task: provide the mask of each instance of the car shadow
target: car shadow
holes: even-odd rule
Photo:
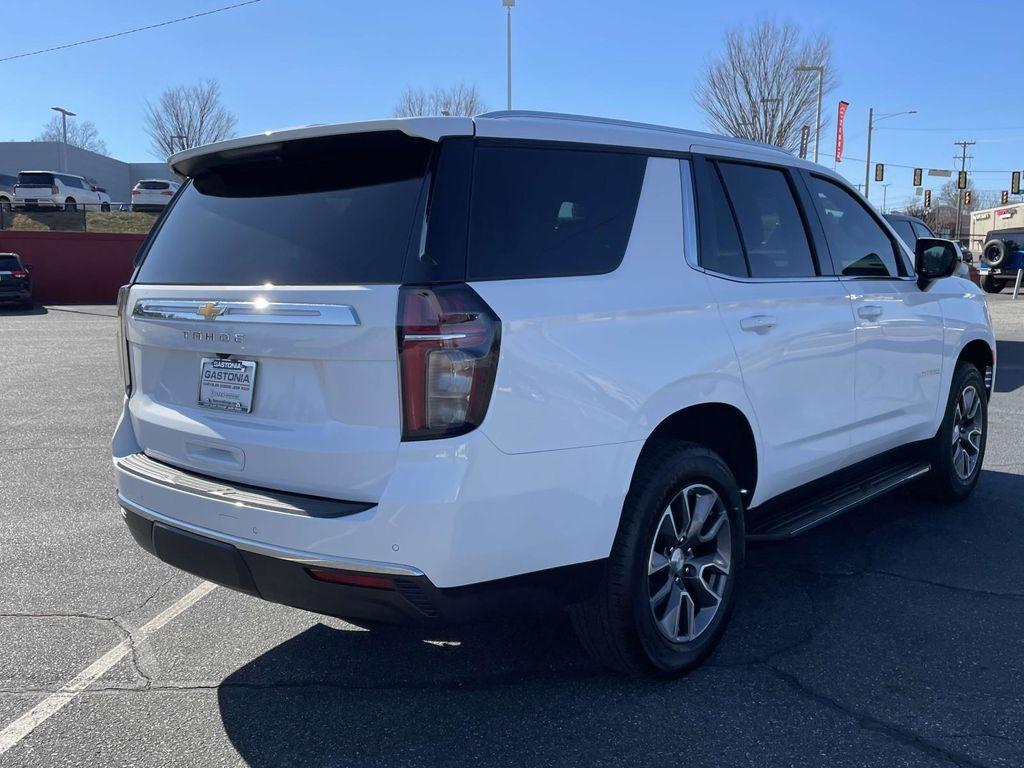
[[[910,491],[898,492],[794,541],[748,547],[747,566],[733,621],[718,649],[704,666],[679,681],[657,682],[619,677],[596,666],[582,651],[564,614],[431,633],[398,628],[357,631],[316,624],[248,663],[223,680],[217,691],[220,714],[229,739],[247,764],[261,768],[289,764],[317,766],[611,764],[672,758],[685,743],[690,764],[739,764],[781,735],[778,718],[792,715],[802,728],[821,728],[817,739],[831,739],[835,721],[816,724],[802,707],[813,708],[781,677],[771,675],[776,659],[797,659],[798,668],[813,667],[823,686],[852,677],[856,685],[879,674],[879,645],[889,662],[911,671],[934,690],[956,690],[961,682],[943,646],[922,647],[921,632],[888,623],[854,589],[853,578],[865,579],[858,589],[886,589],[897,617],[926,608],[942,627],[951,598],[943,586],[921,599],[929,580],[942,580],[931,568],[950,561],[949,541],[962,532],[964,518],[987,517],[987,526],[973,526],[973,547],[954,563],[961,573],[975,573],[995,590],[992,568],[1013,568],[1007,589],[1023,575],[1014,558],[995,557],[1008,546],[1019,547],[1024,538],[1016,521],[1024,510],[1024,476],[985,470],[975,496],[961,505],[945,506],[921,500]],[[964,718],[955,697],[928,717],[958,723]],[[929,694],[900,690],[899,705],[912,710]],[[853,746],[828,764],[860,764]],[[993,717],[986,703],[970,700],[979,717]],[[795,740],[781,748],[800,750]]]
[[[0,304],[0,317],[9,316],[19,316],[44,315],[48,313],[47,308],[41,304],[35,303],[30,307],[25,308]]]
[[[995,393],[1007,393],[1012,392],[1024,385],[1024,341],[1008,340],[997,340],[997,368],[995,380]]]

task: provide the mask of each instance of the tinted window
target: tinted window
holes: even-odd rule
[[[22,267],[18,259],[13,257],[0,255],[0,271],[14,271],[21,270]]]
[[[138,189],[149,190],[165,190],[169,189],[169,182],[153,181],[141,181],[136,185]]]
[[[54,182],[53,174],[49,173],[36,173],[30,172],[28,173],[19,173],[18,180],[18,184],[22,186],[33,187],[50,187]]]
[[[623,258],[633,224],[647,161],[646,156],[597,151],[498,147],[478,147],[474,164],[468,248],[468,279],[496,279],[603,273],[615,269]]]
[[[845,276],[865,276],[882,277],[898,275],[895,245],[888,235],[859,200],[838,185],[812,175],[809,180],[811,191],[821,219],[833,261],[838,271]]]
[[[731,163],[720,163],[719,167],[735,212],[753,277],[802,277],[817,275],[802,218],[784,172],[775,169]]]
[[[698,185],[698,203],[701,239],[701,267],[724,274],[744,277],[749,275],[739,235],[729,202],[714,164],[710,162],[698,163],[697,171]]]
[[[934,238],[934,234],[925,224],[918,222],[912,222],[914,231],[917,238]]]
[[[152,242],[136,277],[141,283],[250,285],[263,283],[292,284],[400,283],[417,204],[433,143],[394,133],[356,135],[285,143],[241,164],[215,166],[195,178],[180,194]]]
[[[11,186],[18,181],[16,177],[4,174],[0,174],[0,186]]]
[[[909,221],[905,220],[898,220],[894,221],[889,221],[898,234],[912,250],[915,246],[916,240],[919,235],[914,232],[914,229]]]

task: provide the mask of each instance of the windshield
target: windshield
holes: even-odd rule
[[[310,285],[400,282],[432,143],[395,133],[365,134],[292,142],[277,146],[269,156],[216,167],[189,182],[167,215],[138,270],[137,282],[154,284],[283,285]]]

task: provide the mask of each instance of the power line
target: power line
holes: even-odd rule
[[[182,17],[93,38],[0,58],[0,63],[50,52],[62,50],[87,44],[111,39],[153,29],[167,26],[258,3],[263,0],[245,0],[234,4]]]

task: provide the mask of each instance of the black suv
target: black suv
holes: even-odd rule
[[[0,304],[13,302],[23,307],[31,307],[33,303],[32,294],[32,285],[29,270],[21,261],[20,257],[13,253],[0,253]]]
[[[1009,281],[1015,279],[1019,270],[1024,269],[1024,227],[1017,227],[988,232],[983,246],[980,266],[983,277],[983,287],[988,292],[997,293],[1003,289]]]

